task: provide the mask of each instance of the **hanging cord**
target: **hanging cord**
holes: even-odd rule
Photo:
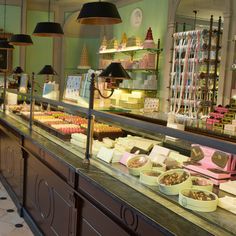
[[[49,0],[48,5],[48,22],[50,22],[50,16],[51,4],[51,0]]]
[[[21,29],[22,30],[20,30],[22,34],[23,22],[23,0],[21,2],[21,27],[20,25]]]
[[[6,33],[5,35],[6,31],[6,0],[4,2],[4,30],[3,28],[4,32],[4,39],[5,37]]]

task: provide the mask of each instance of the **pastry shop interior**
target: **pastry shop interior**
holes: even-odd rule
[[[236,235],[236,0],[114,0],[106,1],[92,0],[0,0],[0,180],[16,205],[19,215],[24,218],[35,235],[87,236],[104,235],[165,235],[196,236],[214,235],[225,236]]]

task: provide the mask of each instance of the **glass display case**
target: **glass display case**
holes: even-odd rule
[[[142,118],[134,114],[128,114],[112,113],[89,109],[36,96],[32,96],[8,89],[7,97],[17,95],[17,105],[6,105],[6,114],[53,142],[82,159],[87,158],[86,148],[89,144],[92,157],[89,164],[100,169],[135,190],[158,203],[162,198],[182,207],[188,212],[218,227],[229,234],[236,234],[235,227],[236,218],[234,210],[235,191],[236,165],[236,146],[234,138],[227,134],[223,135],[212,133],[213,138],[206,129],[199,129],[199,125],[186,125],[186,131],[166,126],[162,119],[158,120],[147,116]],[[87,117],[89,113],[93,116],[91,130],[88,130],[88,122]],[[92,139],[87,142],[87,135],[90,131]]]

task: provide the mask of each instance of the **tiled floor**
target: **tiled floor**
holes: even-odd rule
[[[3,186],[0,181],[0,236],[33,236],[33,234],[26,223],[23,218],[19,217],[18,213],[16,212],[16,208],[14,204]]]

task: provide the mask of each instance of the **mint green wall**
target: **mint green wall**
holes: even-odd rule
[[[88,38],[78,38],[66,37],[65,40],[65,64],[64,66],[65,70],[65,74],[68,74],[78,72],[77,68],[78,64],[79,66],[82,49],[84,44],[88,45],[87,46],[89,57],[89,62],[92,68],[97,68],[98,66],[98,58],[97,51],[98,53],[100,39]]]
[[[164,41],[167,30],[168,12],[168,0],[144,0],[119,8],[119,12],[123,21],[122,23],[114,26],[114,35],[120,42],[123,31],[124,33],[125,31],[128,37],[135,35],[140,37],[143,41],[145,39],[146,33],[149,27],[151,27],[153,32],[154,41],[156,42],[159,37],[161,41],[161,47],[164,48],[164,52],[161,53],[160,58],[159,71],[160,71],[158,83],[159,88],[161,84],[161,80],[163,80],[163,67],[165,51],[165,46]],[[140,8],[143,13],[143,18],[141,26],[138,28],[133,28],[130,23],[130,16],[132,12],[135,8]]]
[[[16,6],[7,6],[6,9],[6,32],[13,33],[13,34],[20,33],[21,12],[21,8]],[[13,68],[19,65],[19,47],[15,47],[15,48],[13,51]],[[0,28],[3,29],[4,27],[4,5],[0,5]],[[14,15],[14,21],[13,18],[12,18]]]
[[[53,39],[48,37],[40,37],[32,36],[32,39],[34,43],[32,46],[28,46],[26,49],[26,65],[25,72],[26,70],[28,74],[29,73],[35,72],[36,74],[41,70],[44,65],[53,63]],[[31,35],[32,34],[37,23],[40,22],[47,21],[48,12],[38,11],[33,11],[29,10],[28,12],[27,10],[27,33]]]
[[[71,37],[65,36],[65,41],[64,39],[65,45],[65,52],[64,57],[65,55],[64,69],[65,75],[76,73],[80,72],[77,68],[80,62],[81,53],[83,48],[83,45],[86,44],[88,50],[89,58],[89,62],[91,66],[94,70],[98,68],[98,57],[97,53],[99,49],[100,42],[99,38]],[[66,12],[64,16],[64,21],[65,21],[75,12]]]

